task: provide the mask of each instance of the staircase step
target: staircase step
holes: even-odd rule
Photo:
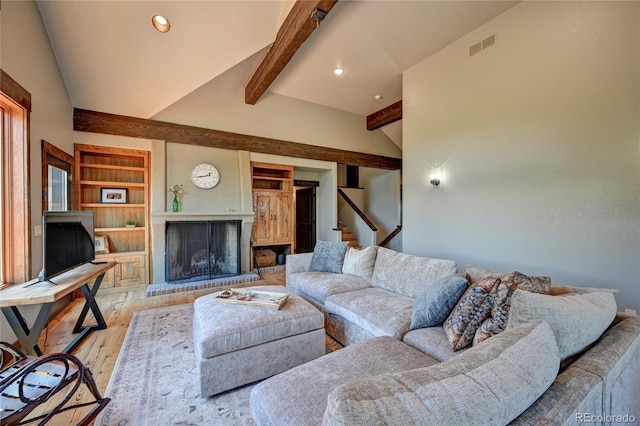
[[[358,244],[358,239],[353,237],[352,233],[347,230],[347,226],[339,222],[338,225],[340,229],[341,227],[341,240],[344,242],[349,242],[348,247],[353,247],[357,249],[361,249],[363,247],[362,246]]]

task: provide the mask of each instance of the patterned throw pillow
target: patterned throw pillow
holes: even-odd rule
[[[474,284],[485,279],[493,277],[496,278],[501,278],[507,275],[506,273],[498,272],[482,267],[467,264],[465,272],[469,278],[469,283]]]
[[[490,294],[494,288],[500,284],[500,278],[490,277],[473,284],[468,288],[443,324],[443,328],[454,351],[459,350],[471,344],[475,335],[476,331],[482,322],[490,316],[493,304]]]
[[[348,242],[339,242],[317,241],[312,257],[309,269],[310,272],[322,272],[341,273],[345,254],[347,248]]]
[[[483,341],[505,330],[507,325],[513,292],[517,289],[525,290],[533,293],[550,294],[551,288],[551,281],[549,277],[529,277],[516,271],[512,273],[502,277],[499,285],[495,286],[491,293],[492,305],[490,317],[484,320],[476,332],[473,341],[474,345]]]
[[[360,277],[370,281],[372,276],[376,260],[378,246],[370,246],[360,250],[351,247],[347,249],[342,267],[342,273]]]

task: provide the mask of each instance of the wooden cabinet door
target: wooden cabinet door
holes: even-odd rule
[[[253,227],[253,233],[252,238],[254,245],[267,244],[272,243],[272,218],[273,216],[271,198],[271,193],[267,192],[262,192],[254,191],[254,203],[255,215]]]
[[[273,243],[290,243],[293,241],[292,200],[292,193],[274,193],[272,197],[272,209],[274,213],[272,224],[272,231]]]
[[[145,278],[147,269],[144,255],[133,255],[131,256],[125,256],[118,258],[118,264],[116,267],[116,287],[135,285],[143,284],[147,284],[148,280]]]

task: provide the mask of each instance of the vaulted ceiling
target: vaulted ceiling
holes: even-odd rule
[[[181,101],[196,99],[199,90],[206,91],[206,96],[225,96],[210,92],[219,86],[229,93],[229,84],[244,88],[295,2],[274,0],[198,1],[61,1],[39,0],[38,6],[58,63],[74,107],[144,118],[151,118]],[[402,72],[516,4],[512,1],[368,1],[340,0],[267,90],[272,93],[366,116],[398,101],[402,96]],[[171,31],[161,34],[151,26],[151,16],[156,13],[164,13],[171,20]],[[396,122],[384,129],[393,140],[400,137],[400,127]],[[335,67],[342,67],[345,73],[338,77],[332,72]],[[211,84],[219,78],[225,78],[226,85]],[[230,79],[229,72],[238,74]]]

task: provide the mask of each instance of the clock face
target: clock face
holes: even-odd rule
[[[194,185],[199,188],[204,189],[210,189],[216,186],[219,182],[220,178],[220,174],[216,167],[208,163],[201,163],[194,167],[191,173],[191,180]]]

